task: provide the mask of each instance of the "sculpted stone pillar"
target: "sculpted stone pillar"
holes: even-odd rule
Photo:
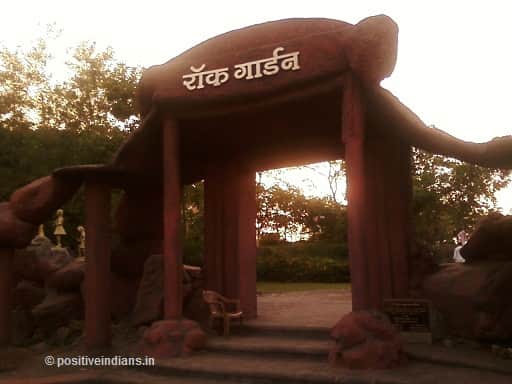
[[[11,315],[12,285],[12,272],[13,274],[12,262],[15,250],[7,248],[1,248],[0,251],[0,346],[7,345],[10,343],[11,337],[11,324],[10,319]]]
[[[182,315],[182,282],[183,276],[181,233],[181,207],[180,203],[182,190],[181,185],[179,130],[176,120],[167,117],[163,123],[162,131],[163,145],[163,206],[164,210],[163,231],[164,287],[164,319],[179,319]]]
[[[111,335],[110,270],[111,240],[110,205],[111,195],[109,186],[95,181],[87,181],[85,185],[85,223],[87,243],[85,254],[86,259],[85,274],[85,341],[86,347],[91,349],[108,347],[111,343]]]
[[[162,124],[163,168],[163,257],[164,279],[164,319],[153,323],[144,333],[141,345],[142,354],[159,358],[167,358],[187,355],[196,350],[203,348],[206,342],[206,336],[197,323],[182,317],[182,289],[183,271],[181,233],[181,207],[180,203],[182,190],[181,177],[180,150],[180,134],[178,121],[171,116],[164,114]]]
[[[256,291],[256,203],[255,172],[243,169],[238,163],[231,161],[209,166],[205,183],[205,256],[206,284],[207,288],[214,290],[230,298],[238,298],[246,318],[256,317],[257,312]]]
[[[408,296],[408,273],[407,262],[409,249],[411,186],[410,161],[410,147],[395,138],[385,135],[379,136],[366,120],[361,91],[355,79],[349,78],[345,87],[343,98],[342,126],[347,170],[348,222],[348,242],[351,273],[353,310],[380,308],[384,299]]]

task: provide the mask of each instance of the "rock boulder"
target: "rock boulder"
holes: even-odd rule
[[[39,282],[43,282],[53,273],[69,264],[73,259],[66,248],[54,248],[53,244],[47,239],[37,244],[32,244],[23,249],[17,250],[14,259],[14,270],[15,274],[27,280]]]
[[[13,293],[13,303],[15,308],[31,309],[43,301],[46,295],[46,293],[43,287],[33,282],[25,280],[21,280],[16,286]]]
[[[59,291],[78,291],[84,278],[85,272],[85,261],[82,259],[74,259],[64,266],[50,274],[46,280],[46,283],[48,287],[56,289]]]
[[[398,366],[406,361],[398,331],[397,331],[384,314],[374,311],[356,311],[348,314],[341,318],[331,331],[331,337],[335,340],[335,344],[331,349],[329,353],[329,360],[331,364],[338,365],[351,369],[384,369]]]
[[[468,338],[493,341],[498,340],[510,340],[512,336],[512,287],[512,262],[486,261],[460,264],[456,263],[444,265],[440,271],[427,277],[423,284],[423,295],[432,301],[433,307],[442,314],[449,332],[456,336]]]
[[[464,259],[469,263],[485,260],[504,260],[512,261],[512,215],[505,216],[498,213],[492,213],[483,219],[477,226],[475,230],[471,235],[466,245],[461,248],[460,252]]]
[[[32,315],[37,326],[42,329],[45,334],[50,334],[60,327],[68,324],[71,320],[83,318],[83,304],[81,296],[79,293],[65,293],[59,294],[55,292],[49,292],[42,303],[33,308]]]
[[[193,351],[202,349],[206,343],[206,335],[201,329],[195,321],[185,319],[179,320],[164,320],[155,322],[148,328],[144,332],[141,343],[141,350],[142,354],[158,358],[165,358],[183,356],[189,355]]]

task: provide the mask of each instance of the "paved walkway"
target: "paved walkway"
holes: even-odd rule
[[[49,348],[36,354],[27,349],[21,349],[16,357],[16,351],[3,351],[0,361],[6,362],[8,358],[19,363],[23,362],[19,368],[0,373],[0,384],[23,384],[28,382],[41,384],[98,382],[115,384],[122,383],[163,383],[198,384],[263,382],[290,383],[352,383],[435,384],[444,382],[510,384],[512,375],[512,362],[499,359],[485,351],[424,345],[406,349],[410,358],[409,364],[394,370],[376,371],[352,371],[328,365],[326,357],[330,342],[327,332],[343,315],[351,311],[350,290],[345,289],[258,295],[259,318],[247,322],[245,328],[248,334],[234,332],[231,338],[211,337],[207,350],[185,358],[159,360],[156,367],[148,367],[142,372],[124,368],[66,368],[44,367],[42,360],[45,355],[72,356],[88,353],[76,347]],[[127,329],[126,335],[114,326],[115,339],[111,354],[126,354],[129,346],[136,346],[137,336]],[[125,341],[120,345],[116,340]]]
[[[351,293],[349,289],[340,289],[338,290],[319,290],[302,292],[272,293],[262,294],[258,295],[258,314],[257,323],[262,325],[285,326],[304,326],[323,327],[330,328],[344,315],[351,311]]]

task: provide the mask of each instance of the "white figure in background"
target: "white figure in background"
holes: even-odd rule
[[[461,256],[460,249],[467,243],[469,236],[465,230],[461,230],[457,235],[457,245],[454,250],[453,258],[454,262],[459,263],[464,263],[465,259]]]

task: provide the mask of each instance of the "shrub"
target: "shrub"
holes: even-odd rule
[[[257,267],[257,276],[259,280],[266,281],[301,282],[350,282],[350,275],[346,244],[313,243],[305,243],[288,244],[277,246],[266,246],[258,248]]]

